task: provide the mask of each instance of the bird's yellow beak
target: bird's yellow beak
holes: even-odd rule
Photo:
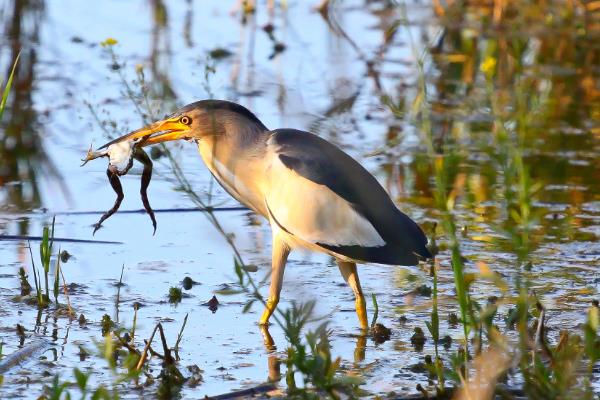
[[[105,148],[113,144],[128,140],[142,139],[138,146],[146,146],[189,137],[185,135],[190,133],[190,127],[180,121],[180,117],[175,117],[155,122],[142,128],[129,133],[111,141],[103,145],[99,149]]]

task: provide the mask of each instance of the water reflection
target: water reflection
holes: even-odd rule
[[[271,382],[277,382],[281,380],[281,367],[282,359],[277,353],[277,347],[267,325],[261,325],[259,327],[263,340],[264,347],[267,354],[268,380]],[[367,334],[360,334],[355,336],[356,341],[353,353],[354,367],[358,367],[365,359],[366,356]]]
[[[8,44],[3,50],[9,54],[4,63],[3,77],[8,77],[17,54],[21,53],[12,86],[11,94],[8,99],[4,116],[4,121],[0,121],[2,128],[0,135],[0,157],[3,161],[0,165],[0,209],[9,210],[27,210],[40,207],[42,203],[40,192],[40,179],[49,177],[64,191],[64,185],[57,181],[59,173],[44,149],[42,139],[44,131],[39,119],[34,101],[38,55],[37,51],[40,41],[40,30],[43,23],[45,3],[40,0],[31,1],[16,1],[4,6],[4,12],[0,13],[5,30],[3,34]],[[19,233],[26,233],[26,227],[21,227]]]
[[[267,325],[261,325],[259,327],[262,336],[265,349],[268,355],[268,380],[271,382],[277,382],[281,380],[281,361],[280,357],[276,354],[277,348],[275,343],[270,333]]]
[[[172,55],[171,44],[171,33],[169,23],[169,13],[166,4],[161,0],[149,0],[152,12],[152,32],[149,38],[150,40],[151,51],[149,59],[150,61],[150,70],[152,74],[151,89],[150,98],[166,101],[176,99],[177,97],[170,78],[170,72],[172,68],[171,59]],[[191,24],[191,20],[186,19],[184,22],[186,30],[192,29],[186,26]]]
[[[514,222],[510,213],[518,200],[511,190],[503,190],[508,178],[502,166],[510,162],[495,143],[498,132],[492,115],[487,82],[489,73],[493,76],[491,84],[499,118],[506,124],[505,128],[523,138],[522,156],[532,181],[539,187],[534,200],[535,225],[529,253],[549,238],[546,233],[552,232],[552,240],[597,241],[596,235],[584,230],[591,222],[576,216],[584,204],[597,198],[600,188],[600,161],[593,149],[597,142],[594,133],[596,116],[600,108],[599,73],[600,51],[595,44],[600,35],[600,26],[587,18],[585,9],[562,14],[558,10],[563,5],[553,5],[558,9],[549,20],[537,5],[528,2],[517,12],[509,5],[499,11],[483,5],[465,6],[455,3],[445,9],[436,9],[439,17],[436,21],[442,33],[433,40],[431,63],[436,73],[429,76],[435,143],[439,152],[444,152],[452,162],[447,172],[447,192],[458,199],[471,212],[464,216],[471,223],[511,234]],[[417,155],[409,165],[401,192],[412,194],[414,200],[425,206],[432,197],[428,181],[431,175],[426,158]],[[406,93],[401,90],[390,95],[395,104],[405,104]],[[529,25],[530,19],[544,21],[541,25]],[[506,243],[503,249],[509,252],[514,244]],[[481,23],[491,19],[493,24]],[[574,8],[586,8],[581,4]]]

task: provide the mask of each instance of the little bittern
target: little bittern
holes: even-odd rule
[[[396,207],[384,189],[372,175],[351,157],[331,143],[311,133],[292,129],[269,130],[250,110],[232,102],[213,100],[203,100],[185,106],[167,118],[121,137],[104,146],[126,140],[144,138],[143,146],[179,139],[184,139],[195,142],[206,165],[223,188],[237,200],[268,220],[272,229],[272,274],[266,309],[260,319],[260,324],[267,324],[279,300],[285,265],[291,249],[303,248],[326,253],[335,258],[342,275],[354,292],[356,309],[361,328],[368,329],[366,306],[355,263],[376,263],[400,265],[416,265],[420,258],[430,258],[431,254],[426,247],[427,239],[418,225]]]

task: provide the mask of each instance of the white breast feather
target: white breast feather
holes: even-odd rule
[[[274,217],[284,229],[303,240],[312,243],[321,243],[334,246],[349,246],[356,245],[366,247],[375,247],[384,246],[385,242],[369,221],[353,209],[349,203],[326,186],[317,184],[299,175],[285,166],[275,154],[271,165],[271,182],[270,189],[266,196],[266,201]]]

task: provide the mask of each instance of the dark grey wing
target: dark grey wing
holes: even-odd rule
[[[356,211],[370,222],[385,242],[386,246],[366,248],[359,246],[342,246],[320,245],[330,250],[358,260],[394,264],[414,265],[417,261],[416,255],[429,259],[431,255],[426,246],[428,240],[418,225],[396,207],[385,190],[374,177],[355,160],[347,154],[329,142],[311,133],[289,129],[273,130],[270,142],[282,163],[287,167],[308,180],[327,187],[350,204]]]

